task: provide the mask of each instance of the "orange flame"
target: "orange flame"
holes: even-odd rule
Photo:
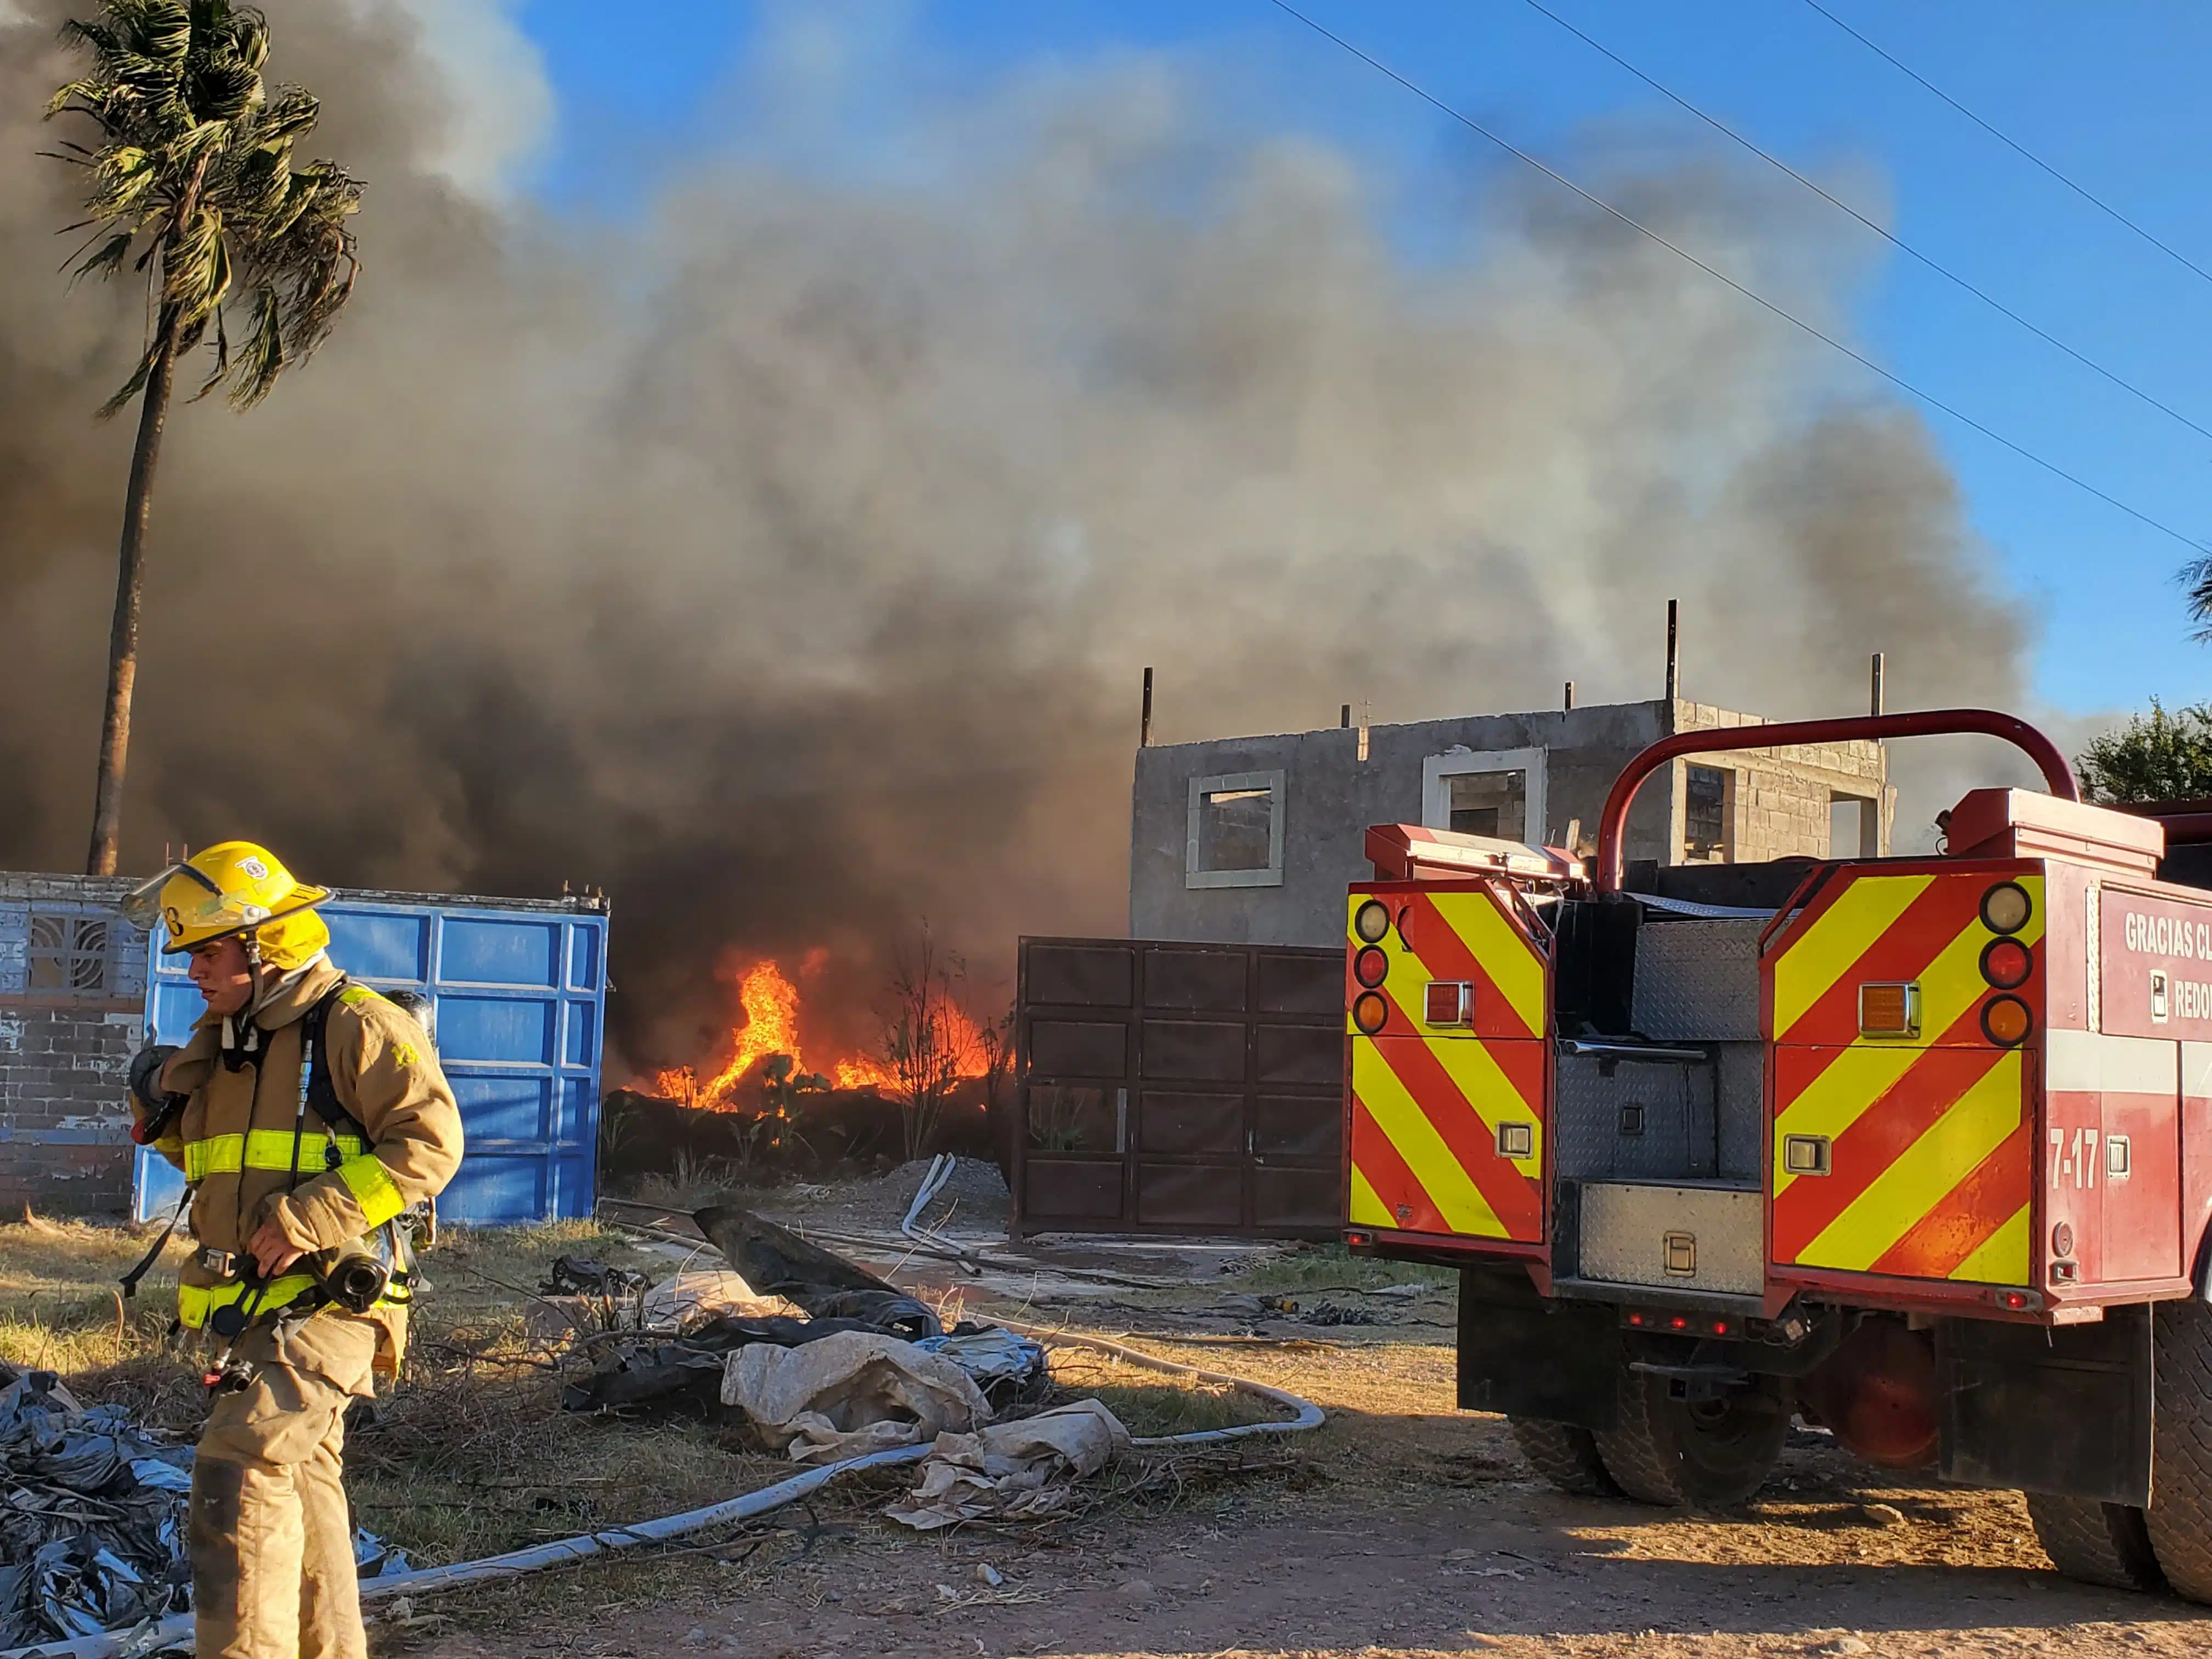
[[[982,1031],[963,1011],[950,1000],[932,996],[930,1011],[939,1027],[935,1034],[936,1048],[946,1056],[945,1063],[951,1077],[962,1079],[983,1078],[989,1073],[991,1051]],[[904,1085],[896,1067],[874,1057],[857,1056],[837,1061],[833,1072],[837,1087],[846,1089],[872,1086],[896,1090]]]
[[[773,960],[763,960],[745,971],[738,981],[738,998],[744,1019],[732,1030],[732,1056],[712,1078],[702,1080],[695,1066],[683,1066],[654,1073],[649,1089],[657,1097],[714,1110],[736,1109],[734,1094],[740,1082],[762,1061],[774,1054],[789,1055],[795,1073],[805,1073],[799,1038],[799,993]],[[963,1079],[984,1077],[989,1072],[991,1050],[981,1029],[950,1000],[933,997],[932,1012],[938,1024],[937,1042],[947,1057],[951,1076]],[[848,1090],[872,1087],[896,1091],[905,1086],[897,1069],[881,1058],[854,1054],[836,1061],[830,1070],[836,1088]],[[818,969],[822,951],[811,952],[801,972]]]

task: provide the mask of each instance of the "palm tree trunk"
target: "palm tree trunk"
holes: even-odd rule
[[[118,586],[111,632],[106,700],[99,762],[94,816],[87,866],[89,875],[112,876],[118,866],[121,810],[137,662],[146,535],[150,516],[152,489],[168,407],[174,345],[173,330],[164,319],[156,355],[142,395],[142,410],[129,477],[119,551]]]

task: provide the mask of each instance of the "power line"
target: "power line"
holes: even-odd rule
[[[1905,379],[1731,277],[1568,178],[1304,13],[1285,0],[1270,0],[1280,10],[1481,137],[1797,330],[1834,349],[1918,401],[1946,415],[2011,453],[2201,555],[2212,555],[2212,548],[2039,455]]]
[[[1811,9],[1996,139],[2137,236],[2206,281],[2212,283],[2212,272],[2192,260],[1974,112],[1815,0],[1805,0]]]
[[[2203,437],[2212,440],[2212,430],[2067,343],[1831,193],[1820,185],[1649,75],[1538,0],[1524,0],[1528,5],[1698,119],[1788,176],[1905,253],[2105,380]]]

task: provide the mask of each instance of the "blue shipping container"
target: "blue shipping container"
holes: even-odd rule
[[[436,1050],[461,1109],[466,1142],[463,1166],[438,1201],[441,1218],[473,1224],[508,1224],[588,1216],[592,1212],[605,989],[608,914],[586,901],[495,901],[356,891],[340,894],[321,909],[332,932],[331,960],[353,978],[380,989],[414,989],[435,1006]],[[205,1006],[186,975],[185,957],[161,955],[159,937],[150,940],[146,1024],[158,1042],[181,1043]],[[182,1194],[182,1175],[160,1157],[141,1148],[136,1154],[133,1212],[140,1220],[166,1217]]]

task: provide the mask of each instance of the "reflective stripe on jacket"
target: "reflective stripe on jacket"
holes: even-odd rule
[[[263,1220],[274,1218],[293,1247],[305,1252],[344,1247],[444,1187],[462,1158],[461,1123],[452,1091],[422,1030],[406,1012],[365,986],[347,985],[326,1012],[322,1039],[334,1092],[367,1135],[330,1132],[311,1109],[301,1124],[302,1018],[343,976],[325,959],[311,966],[253,1017],[262,1033],[259,1055],[233,1070],[220,1055],[220,1019],[206,1015],[164,1069],[160,1085],[190,1098],[172,1137],[155,1145],[197,1186],[189,1220],[192,1237],[202,1247],[241,1254]],[[195,1256],[179,1266],[179,1318],[192,1327],[244,1291],[202,1266]],[[264,1292],[256,1311],[274,1311],[313,1281],[290,1272]],[[295,1174],[295,1127],[300,1130]]]

